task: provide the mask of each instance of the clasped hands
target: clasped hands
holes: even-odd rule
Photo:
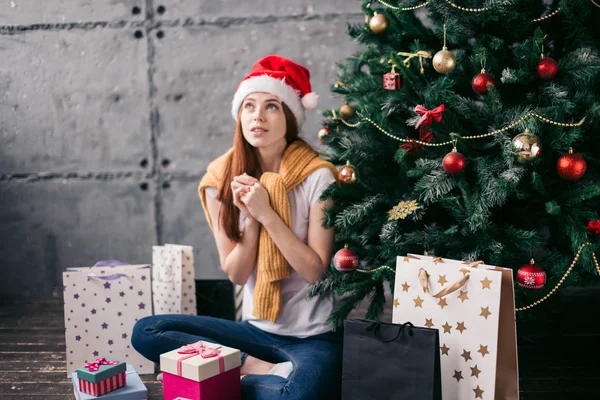
[[[265,188],[261,185],[257,179],[245,173],[235,177],[231,184],[234,205],[239,208],[242,213],[248,218],[252,218],[262,224],[267,217],[274,211],[270,204],[269,195]]]

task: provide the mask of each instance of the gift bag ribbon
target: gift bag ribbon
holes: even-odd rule
[[[426,125],[431,125],[434,120],[440,122],[442,118],[442,113],[445,109],[445,105],[443,104],[432,110],[428,110],[421,105],[417,105],[414,110],[418,114],[422,116],[415,126],[415,130],[417,127],[418,129],[421,124]]]
[[[434,294],[430,292],[428,279],[430,275],[422,268],[420,268],[418,277],[419,283],[422,288],[424,292],[430,295],[435,298],[440,298],[454,292],[463,286],[468,281],[469,277],[469,273],[465,273],[463,277],[457,281],[447,286],[442,288],[438,293]]]
[[[198,341],[198,342],[184,346],[179,349],[177,353],[180,354],[186,354],[177,360],[177,375],[182,377],[182,362],[185,360],[199,355],[203,358],[207,358],[218,357],[219,367],[219,373],[225,372],[224,363],[224,358],[220,355],[221,351],[213,348],[205,347],[202,341]]]
[[[115,365],[119,364],[119,361],[108,361],[104,357],[100,358],[97,358],[95,361],[91,362],[85,364],[85,368],[86,368],[91,372],[95,372],[99,370],[101,364],[102,365]]]

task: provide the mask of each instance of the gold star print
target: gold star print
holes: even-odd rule
[[[404,256],[403,262],[406,263],[410,262],[409,259],[410,261],[410,257],[406,256],[405,258]]]
[[[449,306],[448,305],[445,298],[440,298],[438,305],[443,309],[445,306]]]
[[[412,300],[415,302],[415,308],[419,307],[423,309],[422,304],[424,301],[424,299],[420,299],[420,296],[416,296],[418,297]]]
[[[395,309],[398,305],[399,307],[399,302],[397,298],[396,297],[393,301],[393,305]]]
[[[492,282],[492,281],[487,278],[487,276],[482,280],[480,281],[482,285],[482,289],[488,288],[486,289],[491,289],[490,286]]]
[[[444,333],[450,333],[451,335],[451,330],[452,326],[448,324],[448,323],[447,321],[445,325],[442,325],[443,329],[444,329]]]
[[[457,381],[458,383],[461,379],[465,379],[462,376],[462,372],[460,371],[454,370],[455,373],[454,374],[453,379],[454,377]]]
[[[442,262],[443,262],[442,257],[434,257],[433,260],[434,264],[437,265],[437,263]]]
[[[424,325],[429,328],[432,328],[434,325],[432,321],[432,317],[431,319],[427,319],[426,317],[426,321]]]
[[[477,365],[473,366],[475,367],[470,367],[471,371],[471,376],[476,376],[474,377],[478,378],[478,376],[482,371],[478,369]]]
[[[486,320],[488,317],[488,316],[492,314],[489,310],[489,306],[487,307],[481,307],[481,312],[480,316],[483,316]]]
[[[408,292],[410,287],[406,281],[403,285],[402,283],[403,291]]]
[[[463,348],[463,352],[461,356],[462,357],[466,360],[464,361],[466,362],[472,359],[470,355],[471,352],[464,349]]]
[[[484,391],[480,389],[479,385],[478,384],[477,388],[473,389],[474,393],[475,391],[475,398],[479,398],[483,399],[483,397],[482,396]]]
[[[440,275],[438,281],[438,283],[441,285],[445,285],[443,284],[447,283],[446,275]]]
[[[444,342],[443,346],[440,347],[440,349],[442,353],[442,355],[449,355],[449,352],[450,348],[445,345],[445,343]]]
[[[463,273],[463,277],[464,276],[471,271],[467,268],[461,268],[460,271],[461,272]]]
[[[455,329],[459,331],[460,331],[461,335],[465,329],[466,330],[468,329],[465,326],[464,321],[462,322],[457,322],[457,327]]]
[[[481,354],[483,358],[486,354],[490,354],[488,350],[488,346],[486,345],[487,346],[480,345],[480,349],[477,351],[481,353]]]
[[[464,291],[460,290],[460,295],[457,297],[462,300],[460,301],[463,302],[469,299],[468,296],[468,291]]]

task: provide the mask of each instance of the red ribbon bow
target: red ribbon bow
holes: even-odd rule
[[[441,113],[445,111],[445,106],[446,105],[442,104],[436,108],[432,110],[428,110],[421,105],[417,105],[414,110],[417,114],[422,115],[421,119],[416,123],[415,129],[419,128],[420,124],[427,125],[431,125],[434,119],[438,122],[440,122],[442,118]]]
[[[597,221],[589,221],[588,223],[587,230],[590,232],[595,234],[596,235],[600,235],[600,220],[595,220]]]
[[[85,364],[85,368],[86,368],[91,372],[95,372],[99,370],[101,364],[102,365],[116,365],[120,362],[118,361],[108,361],[104,357],[100,358],[97,358],[95,361],[91,362]]]

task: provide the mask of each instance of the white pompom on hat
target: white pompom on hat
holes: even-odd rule
[[[300,129],[305,119],[305,110],[316,108],[319,96],[312,91],[310,83],[310,73],[307,68],[286,58],[276,55],[269,55],[256,62],[253,66],[251,73],[246,76],[237,89],[232,102],[232,117],[237,120],[238,112],[243,101],[249,94],[256,92],[266,92],[276,96],[287,105],[294,115]]]

